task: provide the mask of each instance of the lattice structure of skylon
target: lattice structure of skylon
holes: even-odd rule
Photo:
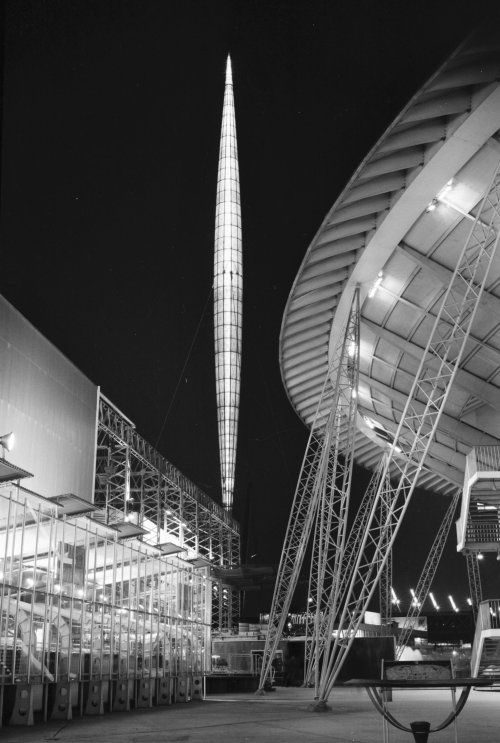
[[[242,246],[239,174],[231,61],[228,55],[226,72],[217,185],[214,263],[214,322],[216,389],[222,495],[223,507],[231,511],[233,501],[239,410],[241,366],[242,304],[243,285],[242,278]]]

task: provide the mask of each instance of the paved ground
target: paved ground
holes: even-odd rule
[[[38,723],[31,727],[3,727],[0,731],[1,743],[48,743],[52,741],[71,743],[94,741],[101,743],[241,743],[369,743],[383,740],[381,719],[363,690],[336,689],[330,698],[331,710],[323,713],[311,712],[308,708],[312,700],[312,691],[307,689],[278,687],[276,691],[261,697],[250,693],[209,696],[205,701],[120,713],[108,713],[99,717],[76,718],[69,722]],[[458,721],[458,740],[462,743],[496,743],[500,737],[500,692],[473,691]],[[450,692],[434,691],[395,692],[390,711],[404,721],[423,719],[438,722],[449,712]],[[430,737],[428,743],[454,743],[453,726]],[[412,736],[392,728],[390,743],[411,743]]]

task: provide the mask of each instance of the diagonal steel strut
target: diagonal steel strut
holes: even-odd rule
[[[359,360],[359,290],[356,288],[345,331],[338,344],[327,375],[309,438],[294,497],[276,580],[262,665],[258,692],[262,693],[267,679],[270,675],[272,661],[281,636],[302,566],[320,500],[331,508],[331,518],[328,530],[336,534],[340,544],[343,544],[344,526],[347,509],[347,497],[346,488],[350,478],[345,468],[339,473],[339,459],[338,455],[339,429],[355,419]],[[318,565],[318,576],[327,568],[322,547]],[[331,537],[324,529],[320,536],[325,541]],[[332,526],[335,511],[339,514],[336,526]],[[352,471],[351,459],[348,472]]]
[[[415,617],[419,616],[424,602],[426,599],[442,554],[450,529],[459,499],[462,491],[458,488],[451,501],[444,517],[440,525],[417,585],[414,599],[411,603],[397,642],[397,658],[400,658],[405,646],[409,639],[412,631]]]
[[[332,607],[338,600],[336,593],[337,583],[336,579],[340,572],[345,545],[346,527],[353,466],[354,438],[356,430],[357,398],[359,359],[359,299],[356,291],[346,333],[348,352],[343,371],[344,376],[339,386],[339,397],[326,480],[319,502],[315,532],[313,536],[313,548],[309,584],[310,588],[309,597],[312,601],[311,609],[314,609],[314,622],[308,626],[309,637],[306,641],[306,650],[311,655],[314,651],[314,668],[318,669],[323,646],[319,639],[324,621]]]

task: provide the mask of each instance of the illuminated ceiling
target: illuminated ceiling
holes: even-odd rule
[[[354,461],[373,470],[396,430],[440,303],[500,155],[500,44],[495,35],[482,32],[462,45],[418,92],[369,153],[327,215],[307,251],[289,297],[283,319],[280,340],[280,363],[285,389],[294,408],[308,426],[312,425],[335,342],[345,322],[354,286],[360,286],[361,320],[359,408]],[[497,253],[462,361],[418,484],[429,489],[450,494],[462,485],[466,453],[476,445],[500,444],[500,257]]]

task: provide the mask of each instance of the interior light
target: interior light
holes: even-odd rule
[[[478,560],[482,560],[484,557],[482,553],[480,552],[477,553],[477,558]]]
[[[381,284],[383,279],[383,272],[379,271],[376,279],[368,293],[368,297],[372,299]]]
[[[439,606],[436,601],[432,592],[429,592],[429,598],[430,598],[435,610],[438,611],[440,607]]]
[[[452,188],[454,184],[454,179],[450,179],[445,185],[439,192],[436,198],[439,200],[447,194]]]

